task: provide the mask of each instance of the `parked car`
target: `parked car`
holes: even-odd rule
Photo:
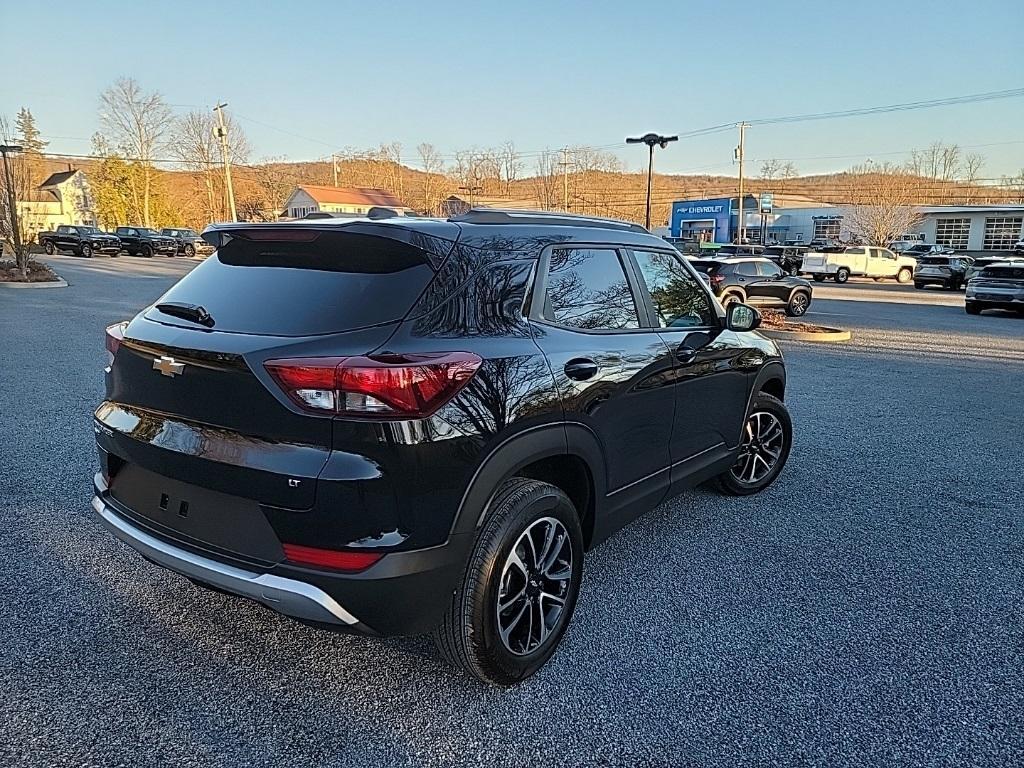
[[[1013,253],[1016,255],[1024,255],[1024,238],[1023,238],[1015,243],[1013,247]]]
[[[74,254],[88,258],[97,253],[107,254],[111,256],[118,256],[121,248],[120,240],[115,236],[107,233],[94,226],[76,225],[58,225],[57,230],[40,232],[36,238],[47,254],[51,255],[58,251],[68,251]]]
[[[981,273],[984,268],[992,264],[1005,262],[1014,259],[1003,254],[997,256],[983,256],[971,258],[971,262],[966,269],[964,283],[968,282],[974,277]]]
[[[927,285],[937,284],[947,289],[958,290],[967,282],[967,271],[973,260],[968,257],[962,257],[946,254],[944,255],[932,255],[920,257],[914,271],[914,287],[921,290]]]
[[[968,282],[965,299],[965,309],[968,314],[976,315],[987,309],[1008,309],[1024,314],[1024,259],[991,264],[986,267],[975,277]]]
[[[638,225],[595,218],[476,209],[451,219],[397,218],[218,224],[203,233],[218,250],[134,319],[107,328],[106,398],[95,411],[94,429],[100,460],[92,506],[107,529],[150,561],[218,590],[251,598],[293,618],[369,635],[431,633],[442,655],[484,681],[512,685],[534,673],[556,650],[575,608],[586,552],[638,515],[697,482],[712,479],[725,494],[755,494],[779,477],[791,447],[791,421],[783,403],[786,373],[777,344],[756,333],[758,310],[737,302],[724,311],[676,250]]]
[[[803,256],[808,251],[807,247],[787,246],[768,246],[763,251],[761,255],[779,265],[784,271],[793,276],[798,275],[802,266]]]
[[[174,256],[177,252],[177,244],[174,239],[162,235],[153,229],[144,227],[125,226],[116,228],[116,234],[121,241],[122,249],[131,256],[138,256],[151,257],[155,254]]]
[[[821,282],[830,277],[838,283],[844,283],[852,276],[866,276],[879,280],[887,278],[894,278],[900,283],[910,283],[913,277],[916,260],[906,256],[900,256],[884,248],[864,246],[853,246],[836,253],[810,251],[803,256],[802,272],[811,274],[815,281]]]
[[[208,255],[213,252],[213,247],[204,241],[195,230],[184,228],[162,228],[159,234],[174,240],[177,247],[176,254],[194,258],[195,254]]]
[[[695,269],[708,275],[711,288],[724,306],[734,302],[741,302],[756,306],[782,308],[789,316],[802,316],[810,306],[812,298],[812,286],[807,280],[788,275],[776,264],[766,258],[756,257],[735,258],[697,261],[691,263]]]
[[[951,247],[934,244],[918,243],[900,252],[900,255],[910,257],[919,260],[926,256],[956,253]]]

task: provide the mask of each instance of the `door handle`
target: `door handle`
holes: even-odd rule
[[[578,381],[590,379],[598,373],[599,367],[593,360],[585,358],[574,358],[566,363],[564,367],[565,374],[571,379]]]

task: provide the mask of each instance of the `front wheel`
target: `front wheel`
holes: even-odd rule
[[[965,310],[967,314],[972,315],[978,315],[982,312],[982,307],[974,302],[965,302]]]
[[[815,282],[824,282],[826,278],[825,274],[816,273],[812,275]]]
[[[919,290],[924,289],[925,286],[924,283],[915,281],[914,286],[914,288]]]
[[[87,258],[91,258],[93,254],[92,248],[87,244],[83,244],[80,249],[81,256]]]
[[[905,284],[911,282],[913,277],[913,273],[911,269],[906,267],[899,270],[896,278],[898,283]]]
[[[835,274],[834,279],[836,283],[842,284],[847,282],[849,278],[850,274],[849,270],[845,268],[839,268]]]
[[[798,290],[793,293],[788,303],[785,311],[788,316],[797,317],[803,316],[807,311],[810,305],[811,299],[809,294],[802,290]]]
[[[733,466],[715,479],[720,491],[728,495],[741,496],[756,493],[769,486],[780,474],[788,458],[792,442],[792,423],[785,405],[773,396],[763,392],[757,395],[743,429],[739,451]]]
[[[152,258],[154,252],[153,251],[152,247],[148,245],[144,245],[141,250],[141,256],[148,258]]]
[[[486,683],[510,687],[534,674],[554,653],[570,621],[576,603],[582,574],[583,542],[579,517],[570,499],[556,486],[524,478],[513,478],[500,485],[489,506],[489,513],[475,543],[462,582],[453,594],[440,626],[432,634],[439,653],[448,661]]]
[[[195,253],[195,247],[191,244],[186,244],[184,247],[184,255],[189,258],[194,257]]]

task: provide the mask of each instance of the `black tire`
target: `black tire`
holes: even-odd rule
[[[967,314],[972,315],[979,315],[982,311],[982,307],[974,302],[965,302],[965,310]]]
[[[729,306],[732,303],[739,302],[743,302],[744,298],[742,295],[733,291],[731,292],[727,292],[722,295],[720,302],[724,308]]]
[[[153,258],[153,250],[151,246],[147,245],[143,245],[141,251],[141,256],[148,258]]]
[[[85,258],[91,258],[93,255],[93,251],[91,247],[87,244],[82,244],[80,247],[80,255]]]
[[[813,280],[816,282],[824,282],[826,278],[827,277],[823,274],[819,273],[815,273],[814,275],[813,273]]]
[[[55,251],[55,248],[52,242],[48,241],[44,245],[44,250],[47,255],[53,255]]]
[[[561,490],[549,484],[524,478],[512,478],[503,483],[492,498],[485,522],[479,531],[462,582],[454,592],[441,624],[433,633],[434,643],[442,657],[482,681],[499,686],[513,685],[531,676],[553,655],[571,619],[577,598],[582,574],[583,540],[579,518],[571,501]],[[546,639],[528,653],[514,653],[500,634],[498,605],[503,576],[513,550],[529,532],[551,520],[557,521],[565,532],[559,540],[570,549],[571,565],[563,566],[569,574],[563,605],[553,621]],[[521,611],[529,611],[530,627],[527,633],[532,633],[534,615],[534,603],[529,601]],[[522,594],[537,584],[531,581],[524,583]],[[538,595],[536,605],[544,605]]]
[[[915,281],[914,284],[914,288],[920,290],[924,288],[925,284],[921,282]]]
[[[748,425],[757,413],[767,413],[776,419],[782,431],[782,441],[778,456],[768,472],[763,477],[759,477],[753,482],[744,482],[735,473],[738,466],[744,463],[749,453],[741,448],[735,464],[716,478],[715,483],[719,491],[727,495],[742,496],[754,494],[766,488],[774,482],[786,464],[792,445],[792,423],[785,405],[778,399],[764,392],[760,392],[755,398],[744,426],[744,435],[743,442],[747,441]]]
[[[195,256],[195,249],[192,244],[188,243],[189,244],[185,244],[183,251],[185,257],[191,258]]]
[[[807,291],[801,290],[795,290],[792,294],[788,303],[785,309],[785,313],[789,316],[794,317],[801,317],[806,313],[811,303],[811,295]]]
[[[896,279],[898,283],[903,284],[911,282],[913,275],[913,271],[908,267],[903,267],[898,272]]]
[[[848,268],[840,267],[835,274],[834,279],[836,283],[842,284],[847,282],[849,278],[850,274]]]

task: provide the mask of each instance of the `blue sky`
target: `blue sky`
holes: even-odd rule
[[[32,109],[52,151],[88,153],[88,139],[97,128],[98,93],[120,76],[134,77],[147,89],[159,90],[178,112],[225,100],[254,145],[253,158],[317,159],[336,149],[400,141],[411,159],[416,143],[429,140],[447,155],[460,148],[493,146],[510,139],[525,153],[568,145],[614,146],[630,167],[641,167],[643,148],[618,148],[624,137],[648,131],[679,133],[733,121],[897,103],[1024,87],[1024,5],[1018,0],[980,0],[960,4],[865,0],[852,4],[789,1],[750,3],[696,0],[624,2],[382,3],[308,0],[302,3],[113,1],[28,3],[3,0],[3,24],[28,33],[5,36],[6,60],[15,62],[15,76],[0,81],[0,112],[10,117],[23,105]],[[772,157],[791,159],[803,173],[843,169],[866,159],[900,161],[902,152],[938,140],[970,147],[988,157],[982,176],[1015,172],[1024,166],[1024,98],[877,116],[752,128],[748,133],[748,157],[754,163]],[[734,132],[682,140],[657,156],[659,171],[733,173]]]

